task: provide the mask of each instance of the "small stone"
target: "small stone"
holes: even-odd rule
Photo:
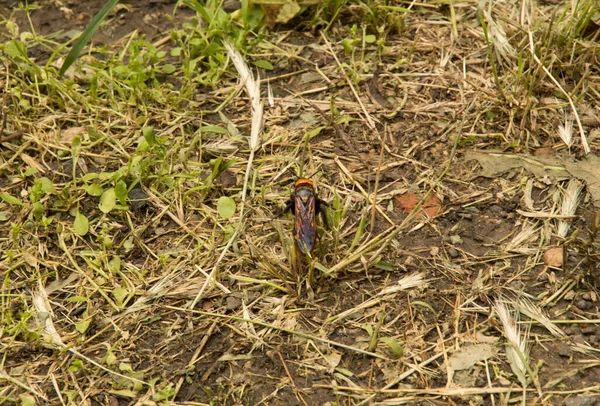
[[[544,262],[547,266],[552,267],[558,267],[562,266],[563,262],[563,247],[554,247],[547,250],[543,256]]]
[[[591,295],[589,292],[587,293],[582,294],[582,299],[586,300],[587,301],[593,300],[592,299]]]
[[[577,301],[576,300],[575,306],[581,310],[588,310],[592,307],[592,303],[588,301],[582,299]]]
[[[499,206],[497,205],[492,205],[489,209],[489,211],[497,215],[502,215],[503,213],[505,214],[504,210]]]
[[[463,219],[468,220],[472,220],[473,216],[471,213],[458,213],[458,216],[462,218]]]
[[[347,315],[346,317],[348,320],[352,320],[354,321],[358,320],[363,316],[362,312],[358,311],[356,311]]]
[[[128,194],[129,203],[132,210],[138,212],[150,206],[148,201],[149,197],[147,193],[141,188],[133,188]]]
[[[560,343],[558,346],[557,351],[558,355],[565,358],[569,358],[573,355],[573,351],[570,347],[570,346],[565,343]]]
[[[451,258],[457,258],[459,256],[459,252],[454,248],[453,249],[452,247],[447,250],[448,254]]]
[[[597,328],[594,326],[587,326],[581,329],[582,334],[587,335],[592,335],[596,333],[597,332]]]
[[[233,296],[228,296],[226,299],[226,309],[231,311],[236,310],[241,307],[242,303],[241,299],[237,297]]]
[[[575,293],[572,291],[567,292],[564,296],[564,299],[569,301],[571,300],[575,297]]]
[[[568,335],[573,336],[571,335],[576,335],[580,333],[580,329],[576,326],[573,325],[564,329],[564,332]]]
[[[579,396],[572,397],[566,400],[564,404],[566,405],[564,406],[592,406],[596,403],[597,397],[598,396],[584,395],[577,395]]]

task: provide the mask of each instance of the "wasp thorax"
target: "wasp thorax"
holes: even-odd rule
[[[295,194],[297,198],[299,198],[304,201],[308,200],[313,194],[312,190],[305,188],[301,188],[297,190]]]

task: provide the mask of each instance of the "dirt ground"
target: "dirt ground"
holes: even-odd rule
[[[270,61],[274,70],[260,70],[265,105],[264,133],[251,180],[250,210],[243,229],[219,266],[217,283],[205,283],[234,229],[235,218],[228,223],[215,221],[217,199],[226,195],[239,199],[249,149],[238,138],[236,148],[198,157],[205,178],[219,155],[235,163],[217,177],[208,191],[194,189],[202,179],[190,177],[173,187],[155,179],[143,185],[154,194],[143,207],[131,205],[127,216],[109,216],[104,225],[115,241],[125,241],[135,230],[134,248],[102,247],[100,225],[96,236],[66,241],[83,272],[76,277],[61,249],[58,222],[73,222],[67,211],[44,234],[26,227],[19,239],[14,234],[14,223],[27,216],[7,203],[2,203],[3,292],[4,322],[0,363],[0,404],[26,403],[21,394],[39,404],[89,404],[89,405],[177,404],[178,405],[359,405],[360,404],[494,405],[524,402],[523,404],[600,405],[598,243],[592,181],[599,173],[594,163],[600,149],[599,62],[595,53],[589,59],[572,62],[572,70],[553,71],[568,91],[579,96],[575,102],[592,152],[586,156],[579,141],[579,131],[575,123],[574,144],[568,149],[559,137],[557,129],[571,111],[565,100],[556,108],[560,91],[540,68],[525,97],[515,82],[504,99],[498,94],[475,2],[429,2],[406,14],[399,29],[386,32],[384,48],[358,42],[351,57],[340,45],[362,15],[353,6],[345,7],[330,30],[302,26],[302,16],[265,33],[273,47],[259,47],[246,57]],[[289,271],[292,219],[289,214],[278,216],[295,181],[306,133],[324,127],[310,139],[303,170],[315,180],[318,195],[329,204],[330,218],[335,198],[346,210],[336,229],[321,227],[313,285],[275,276]],[[195,21],[196,13],[171,1],[122,1],[92,40],[119,53],[133,31],[165,50],[172,48],[169,30]],[[18,196],[26,184],[15,181],[29,160],[11,157],[18,150],[49,169],[45,173],[57,185],[79,170],[59,154],[42,153],[30,139],[44,129],[43,117],[31,117],[22,125],[8,119],[3,130],[24,131],[24,137],[2,139],[2,191]],[[33,32],[62,44],[84,28],[102,2],[37,1],[35,11],[13,11],[17,1],[0,5],[0,15]],[[49,347],[11,329],[31,305],[30,293],[40,283],[47,287],[56,282],[49,297],[57,330],[69,347],[84,355]],[[126,308],[115,311],[93,286],[109,283],[93,267],[103,267],[86,252],[95,250],[119,254],[121,267],[130,273],[131,295]],[[507,303],[520,317],[520,337],[526,337],[525,392],[510,352],[506,330],[498,317],[497,302]],[[187,109],[226,101],[225,89],[237,86],[231,65],[219,87],[196,86]],[[247,99],[242,91],[226,104],[222,112],[244,132],[250,128]],[[194,131],[204,125],[224,126],[219,114],[186,112],[190,130],[182,136],[182,145],[191,145]],[[128,160],[101,158],[103,144],[89,145],[88,171],[116,170]],[[570,178],[586,184],[573,217],[559,210]],[[157,130],[166,131],[181,117],[160,108],[146,113]],[[116,138],[141,130],[134,120],[115,124]],[[29,56],[42,66],[52,53],[51,47],[30,49]],[[80,207],[91,218],[97,213],[95,199],[80,197]],[[37,261],[18,260],[17,253],[45,246]],[[572,162],[591,163],[586,176],[564,169]],[[63,126],[76,126],[82,112],[68,110]],[[534,3],[540,15],[550,15],[555,2]],[[371,203],[377,179],[377,199],[379,209],[371,226]],[[139,385],[87,361],[151,384]],[[222,134],[206,134],[200,143],[214,145]],[[519,41],[513,25],[511,41],[526,50],[527,44]],[[559,221],[567,221],[568,233],[558,236]],[[75,326],[83,320],[92,320],[82,334]],[[456,32],[450,22],[452,12],[460,16]],[[365,233],[352,243],[365,218]],[[348,118],[332,127],[331,116]],[[28,277],[32,265],[42,277]],[[573,74],[580,62],[586,74]],[[121,113],[135,116],[135,105]],[[267,102],[267,78],[273,102]],[[77,302],[84,290],[90,300]],[[186,305],[200,298],[192,311]]]

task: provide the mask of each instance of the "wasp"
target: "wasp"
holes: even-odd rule
[[[304,178],[299,178],[294,185],[294,191],[286,206],[286,211],[291,211],[294,215],[294,234],[296,246],[301,253],[305,255],[310,253],[316,244],[317,232],[316,216],[320,214],[325,225],[327,226],[327,221],[326,216],[323,210],[323,206],[327,206],[327,203],[320,199],[315,192],[313,183],[310,179]]]

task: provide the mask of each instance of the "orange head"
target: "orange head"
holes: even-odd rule
[[[299,178],[295,183],[295,188],[304,187],[302,186],[306,187],[313,188],[313,183],[310,179],[304,178]]]

